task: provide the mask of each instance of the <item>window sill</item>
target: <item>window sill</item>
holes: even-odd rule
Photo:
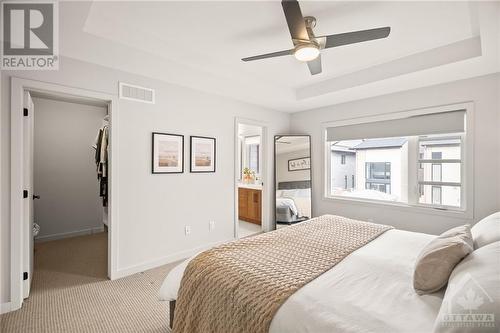
[[[381,205],[391,209],[400,210],[407,212],[417,213],[441,216],[463,219],[473,219],[472,209],[447,209],[417,205],[408,204],[400,202],[393,202],[359,198],[349,198],[338,196],[332,196],[324,195],[323,198],[324,201],[346,204],[369,206],[380,208]]]

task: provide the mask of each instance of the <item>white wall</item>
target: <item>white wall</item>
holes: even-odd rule
[[[234,195],[234,131],[235,117],[261,120],[267,123],[269,137],[289,131],[289,115],[160,81],[67,58],[62,57],[59,71],[23,71],[2,73],[1,130],[1,272],[0,302],[8,302],[10,293],[10,91],[10,75],[44,81],[117,95],[119,80],[156,89],[156,104],[152,105],[123,100],[118,102],[119,122],[114,124],[118,128],[120,148],[118,154],[119,172],[117,181],[119,189],[118,244],[118,269],[122,272],[132,272],[148,265],[153,265],[167,261],[174,255],[180,255],[198,247],[221,241],[233,239]],[[189,163],[189,135],[217,137],[217,173],[192,174],[188,171],[182,174],[151,174],[151,131],[185,134],[185,164]],[[269,141],[267,160],[272,161],[273,157],[272,140]],[[269,182],[272,182],[273,163],[267,163]],[[191,225],[192,231],[188,237],[184,235],[184,225]],[[209,220],[217,221],[213,232],[208,231]],[[268,193],[264,200],[272,202],[274,193]],[[269,210],[269,220],[275,213]]]
[[[49,239],[95,231],[103,228],[103,211],[102,200],[99,196],[99,183],[96,176],[95,151],[91,146],[102,123],[103,118],[107,113],[106,107],[95,106],[59,101],[42,98],[33,98],[35,122],[34,179],[34,190],[36,194],[41,196],[40,200],[35,200],[35,222],[39,224],[41,229],[37,239]]]
[[[500,187],[490,185],[500,183],[500,162],[497,155],[500,150],[500,137],[499,124],[500,104],[499,97],[500,74],[486,76],[398,93],[292,114],[291,121],[291,132],[297,134],[309,134],[312,138],[312,155],[314,200],[313,209],[316,215],[331,213],[393,225],[398,228],[437,234],[453,226],[476,221],[500,208]],[[357,204],[349,202],[323,199],[323,180],[324,144],[322,140],[322,123],[332,121],[421,108],[464,102],[473,100],[475,112],[474,162],[474,221],[434,214],[430,210],[427,214],[416,213],[404,208],[367,204]]]
[[[288,160],[293,159],[307,157],[311,155],[308,149],[300,149],[300,150],[278,154],[276,160],[276,170],[277,168],[276,181],[279,182],[299,181],[310,180],[310,170],[306,170],[288,171]]]

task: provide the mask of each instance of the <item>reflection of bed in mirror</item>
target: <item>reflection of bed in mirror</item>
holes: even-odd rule
[[[276,217],[277,223],[293,223],[303,221],[309,219],[311,216],[311,182],[307,180],[308,181],[300,181],[278,182],[278,189],[276,192]]]
[[[311,167],[310,136],[306,135],[280,135],[275,137],[275,202],[276,212],[275,210],[276,223],[282,226],[304,221],[312,218],[311,199]]]

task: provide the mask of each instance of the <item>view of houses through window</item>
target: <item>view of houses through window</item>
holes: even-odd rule
[[[460,207],[461,187],[461,140],[460,136],[442,136],[431,138],[423,138],[419,140],[419,156],[420,156],[418,173],[419,199],[420,203],[425,204]]]
[[[348,140],[330,142],[330,195],[337,196],[408,203],[416,203],[427,205],[461,207],[461,135],[444,135]],[[417,170],[414,182],[410,184],[411,178],[408,170]],[[414,167],[409,166],[409,160],[417,161]],[[417,147],[418,153],[414,148],[410,151],[409,147]],[[409,158],[410,154],[414,154],[414,159]],[[414,189],[415,194],[408,192]]]

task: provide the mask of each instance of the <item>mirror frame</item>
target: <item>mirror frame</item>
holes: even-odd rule
[[[276,166],[277,168],[276,147],[276,140],[284,136],[289,137],[307,137],[309,140],[309,155],[311,163],[309,171],[309,175],[311,184],[311,218],[314,216],[313,211],[313,182],[312,171],[313,165],[312,154],[311,135],[303,134],[304,135],[298,134],[282,134],[280,135],[275,135],[273,142],[273,179],[274,183],[273,190],[274,188],[273,199],[274,219],[274,230],[278,229],[277,228],[277,222],[276,199],[276,191],[278,190],[277,177],[277,171]]]

